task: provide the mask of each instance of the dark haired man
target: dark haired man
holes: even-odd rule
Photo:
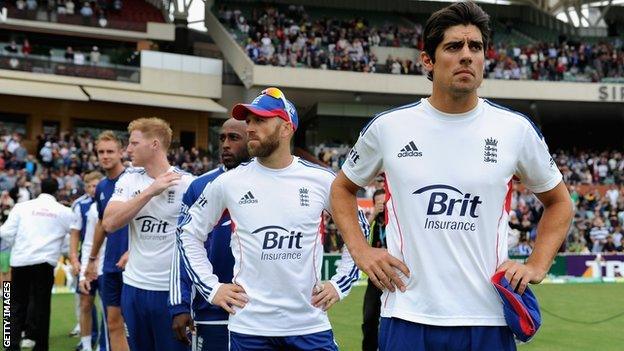
[[[431,96],[412,104],[381,113],[365,127],[332,187],[332,201],[336,221],[357,265],[368,274],[372,282],[384,290],[380,336],[380,350],[515,350],[514,338],[506,324],[500,299],[489,280],[495,272],[502,271],[518,293],[522,294],[528,283],[539,283],[548,271],[554,257],[564,238],[571,219],[572,205],[560,172],[549,154],[541,133],[528,118],[477,96],[477,89],[483,80],[484,52],[490,37],[489,16],[473,2],[458,2],[432,14],[424,29],[425,50],[421,54],[423,65],[433,83]],[[534,251],[525,264],[509,261],[507,255],[506,234],[512,182],[517,178],[543,202],[544,210]],[[388,201],[387,251],[369,247],[356,228],[357,219],[352,214],[357,188],[367,184],[380,172],[385,172]]]

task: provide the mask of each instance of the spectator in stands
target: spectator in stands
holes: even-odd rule
[[[73,15],[75,12],[75,5],[73,1],[71,0],[67,0],[65,3],[66,11],[68,15]]]
[[[593,222],[593,226],[589,232],[591,247],[591,252],[595,253],[599,253],[603,251],[604,244],[606,243],[606,239],[609,233],[608,229],[604,224],[604,220],[600,217],[596,217]]]
[[[67,61],[72,62],[74,61],[74,51],[72,47],[70,46],[69,45],[66,49],[65,54],[64,56]]]
[[[326,232],[324,236],[324,253],[337,253],[341,252],[342,247],[344,244],[340,235],[338,235],[337,227],[331,219],[326,227]]]
[[[21,11],[25,10],[26,6],[26,2],[23,0],[16,0],[16,6],[17,10],[21,12]]]
[[[15,169],[11,168],[10,168],[3,172],[0,172],[0,191],[4,190],[8,191],[14,188],[17,182],[17,177]]]
[[[93,46],[92,49],[92,51],[90,53],[90,61],[92,65],[96,65],[99,63],[101,55],[97,46]]]
[[[33,194],[30,188],[31,184],[27,180],[25,176],[20,177],[15,186],[9,193],[11,197],[15,202],[15,203],[19,203],[27,201],[33,198]]]
[[[43,148],[40,150],[39,154],[43,163],[44,168],[49,168],[53,167],[53,153],[52,144],[50,141],[46,141]],[[68,47],[69,50],[72,47]]]
[[[38,6],[37,0],[26,0],[26,7],[28,11],[36,11]]]
[[[612,235],[608,235],[606,239],[606,241],[602,250],[605,253],[609,254],[613,254],[617,253],[617,246],[615,245],[614,238]]]
[[[13,39],[9,44],[4,47],[4,49],[7,53],[12,54],[16,54],[20,51],[19,50],[15,41]]]
[[[32,51],[32,48],[28,39],[24,39],[24,41],[22,45],[22,49],[21,51],[24,56],[28,56]]]
[[[80,9],[80,13],[82,17],[84,26],[85,25],[91,25],[92,21],[92,18],[94,14],[93,10],[89,2],[84,2],[82,8]]]

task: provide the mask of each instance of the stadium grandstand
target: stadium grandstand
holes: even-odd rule
[[[197,176],[218,166],[218,130],[236,103],[250,101],[269,85],[279,87],[297,107],[299,122],[293,145],[296,155],[320,165],[339,170],[363,127],[378,113],[425,98],[432,89],[419,57],[424,45],[422,34],[428,15],[449,4],[441,1],[382,0],[203,0],[202,30],[192,29],[187,16],[194,0],[103,0],[82,2],[77,0],[0,0],[0,225],[5,221],[14,204],[39,195],[41,180],[52,176],[59,181],[59,201],[68,205],[85,192],[83,175],[99,168],[93,142],[100,132],[111,129],[127,141],[127,124],[138,117],[159,117],[170,123],[174,137],[168,156],[170,162]],[[542,130],[554,160],[563,175],[575,207],[575,215],[561,254],[622,254],[624,245],[624,1],[556,0],[478,1],[491,18],[494,39],[485,50],[485,78],[478,95],[528,116]],[[514,185],[511,204],[509,255],[530,255],[537,233],[537,224],[544,210],[537,198],[521,185]],[[325,253],[338,253],[343,245],[330,218],[324,218]],[[372,213],[372,194],[384,185],[376,180],[358,193],[360,204]],[[605,246],[609,236],[615,244]],[[624,277],[624,262],[619,277]]]

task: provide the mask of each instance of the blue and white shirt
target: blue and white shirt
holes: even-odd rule
[[[222,284],[215,273],[204,246],[209,233],[217,226],[225,210],[229,211],[233,227],[231,248],[235,261],[232,281],[243,287],[250,299],[243,309],[236,308],[236,314],[229,317],[229,330],[250,335],[271,336],[285,336],[309,334],[332,329],[325,311],[313,306],[311,302],[314,288],[319,284],[323,254],[323,247],[319,230],[323,211],[330,211],[330,186],[335,177],[332,172],[295,157],[290,165],[282,169],[271,169],[263,166],[255,159],[221,175],[205,187],[202,193],[190,208],[183,205],[181,219],[178,226],[181,253],[187,270],[198,291],[208,301],[212,302],[216,292]],[[336,273],[331,282],[342,298],[347,295],[359,272],[346,249]],[[363,227],[368,228],[367,220],[360,214]]]
[[[170,285],[169,305],[172,316],[184,313],[190,313],[196,324],[220,322],[227,323],[228,313],[218,306],[208,303],[204,297],[197,292],[185,268],[184,261],[179,253],[179,244],[176,248],[172,262]],[[230,248],[231,226],[230,214],[226,211],[205,241],[204,245],[215,274],[221,283],[228,283],[232,281],[234,261]],[[192,206],[208,184],[226,171],[225,167],[221,166],[195,179],[184,194],[182,202],[185,208]]]
[[[174,250],[176,225],[184,193],[194,177],[190,174],[180,170],[172,166],[168,171],[178,173],[182,176],[179,183],[167,189],[151,199],[128,224],[129,232],[129,258],[123,276],[123,283],[141,289],[155,291],[168,291],[171,263]],[[125,202],[135,197],[142,191],[149,187],[154,181],[143,168],[128,168],[116,183],[115,190],[109,202],[119,201]]]
[[[94,198],[93,198],[87,194],[83,194],[83,195],[77,198],[72,204],[71,208],[75,215],[76,220],[72,224],[71,229],[78,230],[80,231],[80,242],[81,244],[84,240],[85,233],[86,231],[87,213],[94,201]]]
[[[128,249],[128,227],[127,225],[111,233],[107,233],[103,262],[103,273],[110,273],[119,272],[122,270],[116,266],[117,263],[121,257]],[[120,177],[124,174],[125,170],[120,175],[115,178],[104,177],[97,185],[95,193],[95,198],[99,220],[102,220],[105,209],[114,191],[116,184]]]

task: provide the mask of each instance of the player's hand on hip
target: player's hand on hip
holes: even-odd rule
[[[169,187],[177,185],[180,179],[181,179],[181,175],[173,172],[166,172],[156,178],[154,182],[145,190],[149,196],[156,196],[160,194]]]
[[[337,302],[340,301],[340,296],[334,285],[329,282],[325,282],[324,284],[315,286],[313,291],[312,300],[312,305],[318,308],[320,308],[326,311]]]
[[[239,285],[235,284],[222,284],[217,291],[213,299],[212,304],[217,305],[224,309],[226,311],[231,314],[235,314],[234,306],[241,308],[245,308],[244,307],[248,301],[248,298],[246,294],[244,289]]]
[[[523,264],[509,259],[498,267],[497,271],[505,271],[505,277],[509,282],[512,288],[519,294],[523,294],[529,283],[537,284],[541,282],[547,273],[538,269],[529,263]]]
[[[181,341],[187,345],[191,345],[191,340],[189,340],[187,333],[187,328],[194,332],[194,324],[192,319],[190,313],[183,313],[177,315],[173,317],[172,329],[177,340]]]
[[[91,287],[90,280],[88,279],[84,279],[79,282],[79,289],[81,293],[87,295],[90,293]]]
[[[406,285],[399,275],[400,271],[405,277],[409,277],[410,273],[408,267],[400,260],[390,255],[386,249],[378,248],[374,248],[367,246],[362,250],[350,252],[357,266],[368,275],[369,279],[381,290],[387,289],[394,292],[397,287],[401,292],[405,292]]]
[[[129,251],[126,251],[120,258],[118,262],[116,263],[116,267],[117,267],[122,270],[124,270],[129,258]]]

